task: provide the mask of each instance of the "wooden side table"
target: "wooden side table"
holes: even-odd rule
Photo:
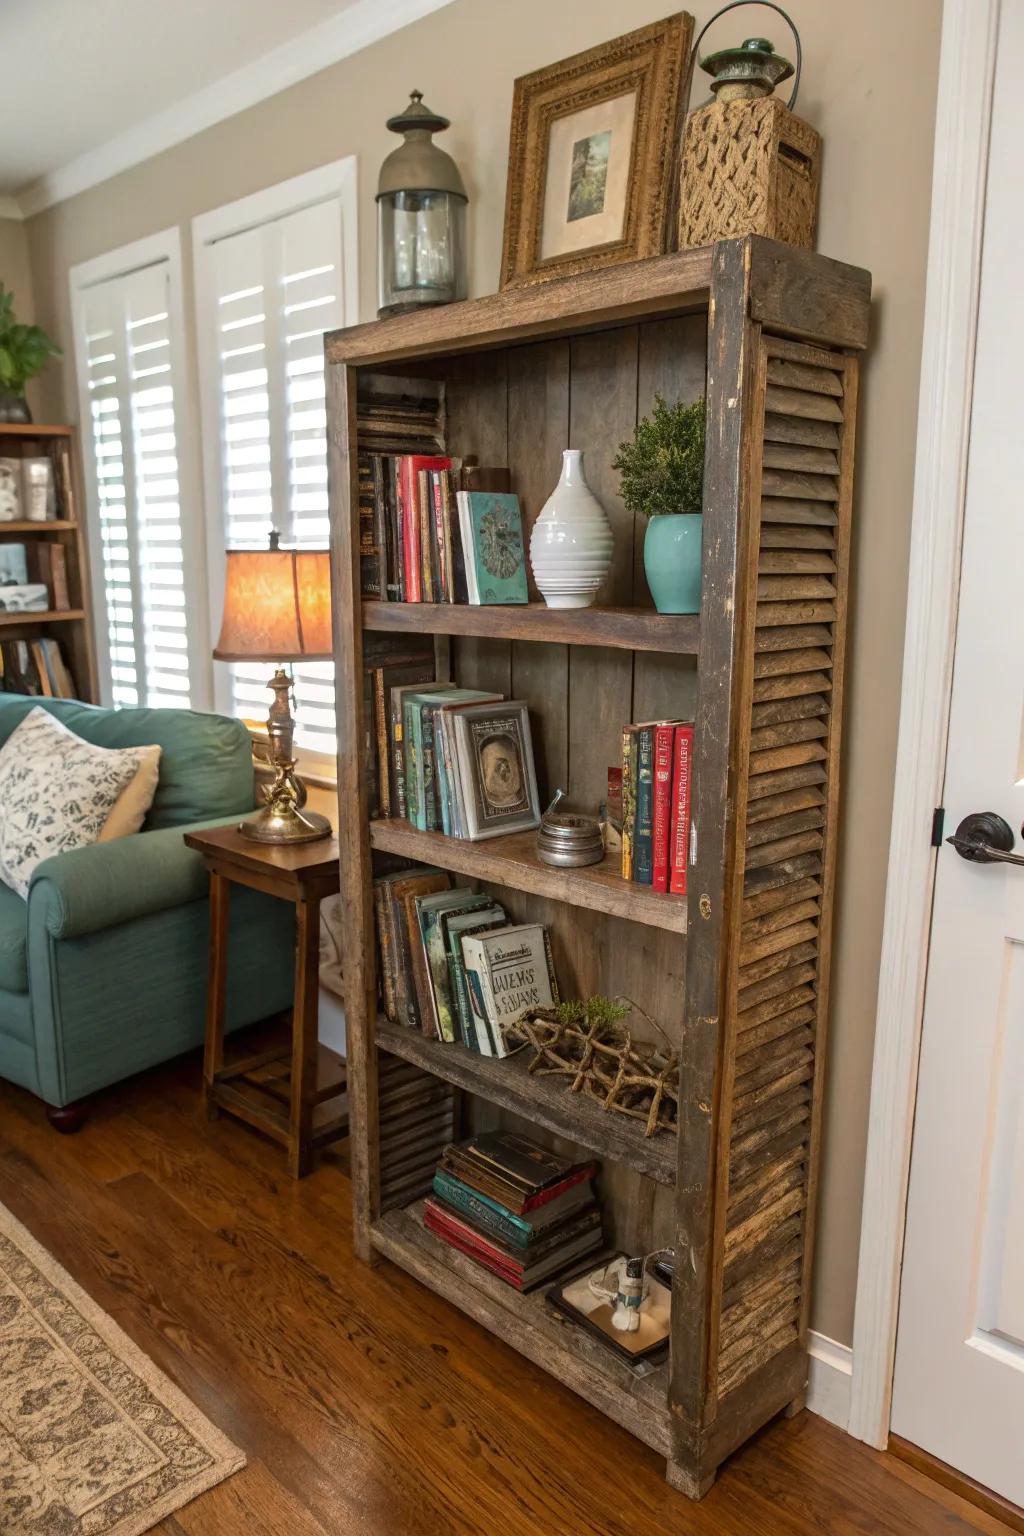
[[[328,1113],[323,1107],[347,1092],[345,1060],[318,1043],[319,955],[320,903],[339,890],[339,850],[335,838],[293,847],[258,844],[241,836],[233,825],[184,834],[186,844],[202,855],[210,874],[210,951],[204,1067],[204,1098],[211,1117],[221,1109],[253,1125],[287,1147],[289,1172],[297,1179],[308,1173],[314,1151],[348,1134],[347,1098],[343,1112]],[[224,1044],[230,888],[233,882],[295,904],[297,922],[291,1047],[276,1047],[225,1065]]]

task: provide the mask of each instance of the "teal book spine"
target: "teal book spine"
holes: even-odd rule
[[[529,1224],[508,1211],[497,1202],[471,1189],[460,1181],[440,1169],[434,1174],[433,1189],[440,1198],[486,1231],[519,1248],[526,1249],[532,1235]]]
[[[406,818],[417,829],[423,830],[422,811],[421,773],[422,761],[420,738],[420,712],[418,700],[412,699],[403,702],[403,746],[406,808]]]
[[[654,727],[645,726],[637,731],[636,822],[633,855],[635,882],[651,886],[653,879],[654,754]]]
[[[467,492],[472,548],[467,555],[474,563],[480,605],[524,604],[528,602],[527,574],[521,512],[517,495],[508,493],[480,491]]]

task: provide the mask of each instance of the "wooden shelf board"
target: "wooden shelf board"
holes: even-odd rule
[[[0,437],[43,438],[68,438],[72,436],[73,429],[70,425],[2,422],[0,426]]]
[[[389,1212],[372,1226],[371,1239],[375,1249],[452,1304],[663,1455],[671,1455],[670,1418],[667,1397],[667,1365],[663,1363],[648,1375],[637,1375],[599,1341],[554,1312],[543,1299],[547,1284],[524,1296],[434,1236],[422,1223],[422,1201],[408,1208]]]
[[[68,610],[54,610],[12,613],[0,612],[0,627],[23,627],[37,624],[76,621],[82,620],[85,616],[83,609],[70,609]]]
[[[379,1017],[376,1027],[376,1042],[383,1049],[460,1088],[516,1114],[603,1157],[672,1188],[676,1181],[677,1138],[668,1131],[645,1137],[638,1121],[602,1109],[596,1101],[580,1093],[573,1093],[562,1076],[531,1074],[522,1055],[501,1059],[485,1057],[460,1044],[450,1044],[426,1037],[419,1030],[395,1025]]]
[[[543,863],[536,854],[536,832],[532,830],[477,842],[447,837],[440,833],[419,831],[403,819],[380,819],[369,823],[371,846],[480,880],[609,914],[668,931],[685,935],[687,924],[686,897],[655,892],[650,888],[621,878],[618,853],[608,854],[601,863],[578,869],[563,869]]]
[[[57,531],[71,531],[78,527],[77,521],[64,519],[48,519],[41,520],[0,521],[0,534],[44,534]]]
[[[715,247],[705,246],[537,284],[526,288],[509,287],[496,294],[335,331],[324,337],[327,362],[362,365],[511,344],[537,337],[571,334],[596,325],[604,327],[656,315],[661,316],[707,306]]]
[[[699,642],[699,617],[695,615],[660,615],[651,610],[594,607],[581,610],[551,609],[542,603],[500,606],[477,606],[454,604],[406,604],[368,600],[361,605],[363,630],[398,633],[427,633],[552,643],[625,648],[631,650],[696,655]]]

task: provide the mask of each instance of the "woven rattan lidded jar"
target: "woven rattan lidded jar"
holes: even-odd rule
[[[759,233],[797,247],[814,247],[821,150],[821,136],[771,93],[776,85],[793,74],[793,68],[766,39],[750,38],[737,48],[724,50],[700,61],[702,69],[712,76],[715,100],[688,117],[684,135],[681,174],[678,244],[681,249],[708,244],[720,239]]]

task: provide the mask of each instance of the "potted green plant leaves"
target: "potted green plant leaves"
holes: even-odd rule
[[[705,442],[705,400],[671,406],[658,394],[652,414],[638,423],[632,442],[622,443],[612,466],[620,472],[620,491],[626,508],[649,519],[644,546],[644,565],[648,582],[658,613],[697,613],[700,607],[703,485]]]
[[[39,326],[21,324],[15,319],[13,294],[0,282],[0,422],[31,422],[31,416],[25,396],[25,387],[28,381],[40,372],[49,357],[61,354],[59,349]]]

